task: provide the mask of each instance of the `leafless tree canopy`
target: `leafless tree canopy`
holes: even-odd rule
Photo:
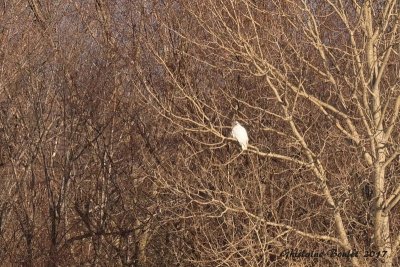
[[[400,96],[399,25],[400,2],[395,0],[210,0],[198,1],[176,0],[67,0],[2,0],[0,5],[0,261],[2,266],[371,266],[391,267],[400,265],[400,145],[399,122]],[[232,123],[236,119],[249,131],[249,148],[244,152],[230,134]]]

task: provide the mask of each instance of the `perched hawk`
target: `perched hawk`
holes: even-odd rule
[[[232,132],[232,137],[236,139],[239,143],[240,144],[243,151],[247,149],[249,138],[246,130],[239,122],[235,121],[233,125]]]

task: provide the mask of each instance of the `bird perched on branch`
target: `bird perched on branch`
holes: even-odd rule
[[[233,138],[235,138],[239,143],[240,144],[243,151],[247,149],[249,138],[246,130],[239,122],[235,121],[233,124],[232,133],[231,133]]]

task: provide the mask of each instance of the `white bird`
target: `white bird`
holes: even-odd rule
[[[235,121],[233,125],[232,132],[232,137],[236,139],[239,143],[240,144],[243,151],[247,149],[249,138],[246,130],[239,122]]]

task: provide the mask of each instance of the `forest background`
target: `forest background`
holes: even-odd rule
[[[198,1],[176,0],[65,0],[2,0],[0,5],[0,261],[3,266],[338,266],[398,266],[400,245],[399,84],[399,1],[393,0],[210,0]],[[359,251],[359,257],[329,257],[309,258],[283,257],[281,253],[287,249],[295,251]],[[231,125],[235,119],[247,128],[250,139],[249,150],[241,152],[239,144],[230,137]]]

